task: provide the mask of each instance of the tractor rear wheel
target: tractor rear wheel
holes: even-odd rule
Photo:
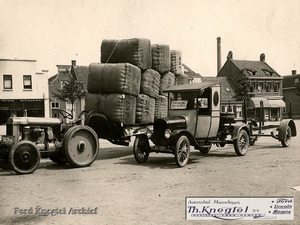
[[[88,126],[80,125],[76,125],[78,126],[71,127],[66,133],[63,139],[62,147],[62,151],[64,156],[69,163],[74,167],[86,167],[91,165],[95,160],[98,154],[99,150],[99,142],[98,137],[94,130]]]
[[[32,173],[36,170],[39,165],[41,156],[40,157],[40,152],[37,147],[33,142],[25,140],[26,141],[21,141],[17,143],[12,147],[10,152],[9,153],[9,161],[12,168],[16,173],[21,174],[27,174]]]
[[[188,138],[184,135],[183,135],[181,136],[180,136],[176,143],[175,150],[175,160],[178,167],[184,167],[187,163],[189,159],[190,151],[190,143]]]

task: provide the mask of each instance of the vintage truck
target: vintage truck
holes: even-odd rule
[[[270,134],[265,134],[261,132],[254,132],[254,128],[257,124],[253,121],[247,121],[247,117],[243,122],[237,123],[233,114],[225,113],[220,113],[220,85],[207,83],[193,83],[182,85],[174,86],[167,89],[169,100],[169,106],[168,117],[159,119],[154,122],[153,129],[136,136],[133,148],[134,157],[138,163],[143,163],[147,161],[150,152],[163,153],[170,153],[175,155],[175,160],[178,167],[184,167],[187,163],[189,159],[191,146],[198,150],[204,154],[208,153],[211,148],[212,144],[223,147],[227,144],[233,144],[235,152],[239,156],[245,156],[250,145],[253,145],[259,136],[270,136],[280,141],[283,147],[288,147],[291,141],[291,137],[296,136],[296,127],[294,121],[290,119],[282,120],[277,128],[273,130]]]

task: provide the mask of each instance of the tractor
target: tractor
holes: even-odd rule
[[[0,167],[4,169],[12,169],[18,174],[27,174],[32,173],[38,168],[41,158],[49,158],[54,162],[60,164],[68,163],[73,167],[86,167],[91,165],[97,157],[99,149],[99,144],[98,137],[94,130],[91,127],[83,125],[81,117],[70,123],[66,123],[67,119],[73,119],[73,115],[61,109],[58,114],[62,115],[63,119],[57,118],[27,117],[9,117],[6,124],[6,135],[0,135]]]

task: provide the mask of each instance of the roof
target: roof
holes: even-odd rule
[[[295,82],[296,80],[300,81],[300,74],[294,74],[296,75],[291,75],[283,76],[283,88],[288,88],[295,87]]]
[[[241,71],[245,70],[245,75],[247,75],[249,77],[253,76],[258,77],[279,77],[281,76],[264,61],[257,61],[239,60],[234,60],[230,59],[231,62]]]
[[[221,91],[221,101],[226,102],[231,102],[236,101],[232,98],[235,94],[235,92],[236,88],[232,79],[228,77],[202,77],[202,82],[204,82],[215,83],[220,84],[221,88],[220,93]]]
[[[182,64],[184,68],[184,74],[188,75],[190,78],[201,78],[202,76],[198,73],[194,72],[193,70],[184,64]]]
[[[89,66],[79,66],[79,65],[74,67],[74,72],[71,68],[71,65],[68,66],[64,65],[59,65],[57,66],[59,69],[64,68],[71,72],[71,71],[76,73],[76,76],[79,81],[83,83],[84,89],[87,89],[87,82],[89,70]],[[58,73],[48,79],[48,83],[52,83],[54,81],[58,78],[60,73]],[[65,70],[61,70],[61,72],[67,71]]]
[[[219,84],[211,83],[192,83],[190,84],[176,85],[168,88],[163,92],[178,92],[193,91],[197,91],[202,90],[211,86],[215,86]]]

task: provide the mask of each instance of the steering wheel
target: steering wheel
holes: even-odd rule
[[[73,118],[72,114],[68,113],[67,111],[63,110],[60,109],[59,111],[59,115],[60,113],[64,118],[73,119]]]

